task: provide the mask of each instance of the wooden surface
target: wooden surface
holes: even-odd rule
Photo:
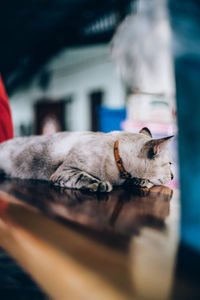
[[[110,299],[167,299],[173,297],[175,279],[175,266],[179,237],[179,200],[178,191],[165,187],[154,187],[149,190],[131,190],[127,188],[115,190],[108,194],[93,194],[75,190],[56,188],[45,182],[16,180],[1,180],[0,185],[0,245],[36,282],[50,298],[62,300],[69,299]],[[176,296],[180,291],[176,289]]]

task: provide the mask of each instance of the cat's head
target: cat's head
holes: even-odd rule
[[[149,180],[152,185],[163,185],[169,183],[173,178],[173,174],[171,168],[172,161],[168,150],[167,145],[173,136],[166,137],[158,139],[153,139],[150,130],[147,128],[143,128],[137,136],[138,144],[137,142],[138,147],[137,150],[134,150],[134,159],[132,156],[132,164],[133,168],[131,173],[134,177],[134,173],[138,178],[144,178]]]
[[[147,135],[150,139],[144,143],[140,152],[140,156],[141,158],[145,158],[145,164],[144,168],[145,178],[146,178],[154,185],[161,185],[169,183],[173,178],[173,174],[171,168],[172,163],[170,154],[169,153],[167,146],[169,142],[173,137],[174,136],[170,136],[162,138],[157,139],[153,139],[150,130],[147,128],[143,128],[140,132],[140,134]]]

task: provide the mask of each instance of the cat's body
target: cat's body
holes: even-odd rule
[[[92,191],[110,191],[113,185],[120,185],[124,183],[125,179],[121,178],[119,170],[114,157],[114,144],[117,139],[119,142],[119,154],[123,162],[124,169],[134,177],[147,179],[143,185],[148,186],[155,184],[165,184],[171,180],[171,175],[170,166],[168,166],[169,160],[167,150],[163,148],[160,157],[152,158],[148,157],[149,150],[147,146],[151,147],[152,138],[148,135],[141,133],[137,134],[121,132],[102,133],[84,132],[64,132],[46,136],[36,136],[16,138],[0,144],[0,171],[10,177],[16,177],[24,179],[40,179],[50,181],[57,185],[70,188],[84,189],[88,189]]]

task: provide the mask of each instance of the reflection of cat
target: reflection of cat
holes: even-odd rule
[[[118,188],[109,193],[92,193],[85,191],[61,188],[55,187],[44,181],[38,181],[14,179],[10,180],[3,179],[0,185],[0,189],[12,194],[20,200],[22,205],[24,201],[30,205],[40,210],[44,213],[52,217],[66,222],[77,229],[84,230],[90,234],[94,233],[94,237],[102,240],[111,245],[119,246],[123,246],[127,241],[125,237],[129,237],[140,232],[143,227],[150,227],[162,231],[165,227],[165,220],[169,214],[170,204],[173,194],[173,190],[165,186],[154,186],[149,189],[137,189]]]
[[[26,179],[41,179],[50,181],[56,185],[78,189],[86,189],[92,191],[96,191],[107,192],[111,190],[113,185],[122,185],[126,180],[126,174],[130,180],[137,177],[137,184],[141,186],[151,187],[153,185],[159,185],[168,183],[173,177],[170,167],[171,162],[169,156],[166,146],[171,137],[162,138],[162,139],[153,140],[150,132],[147,128],[143,128],[139,134],[120,132],[103,133],[83,132],[69,133],[65,132],[61,133],[57,133],[49,136],[40,136],[24,137],[18,138],[5,142],[0,145],[0,170],[8,176]]]
[[[164,221],[169,214],[169,207],[173,192],[170,188],[163,186],[157,186],[152,188],[143,194],[138,191],[138,195],[135,195],[134,191],[128,191],[125,189],[117,189],[108,194],[100,194],[101,200],[98,199],[98,194],[93,194],[80,191],[76,191],[65,189],[62,196],[56,191],[51,190],[54,201],[48,201],[48,204],[43,209],[55,216],[59,216],[66,219],[97,231],[110,233],[121,234],[128,236],[139,232],[142,227],[145,226],[162,230],[165,225]]]

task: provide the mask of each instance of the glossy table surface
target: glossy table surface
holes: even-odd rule
[[[110,299],[183,299],[187,295],[193,295],[193,300],[200,295],[196,275],[186,277],[187,269],[183,272],[177,269],[177,252],[179,258],[179,195],[178,190],[173,190],[167,187],[154,187],[149,190],[133,190],[128,187],[117,189],[108,194],[93,194],[70,189],[56,188],[45,182],[38,181],[12,180],[5,179],[0,182],[0,246],[36,283],[47,298],[63,300],[68,299]]]

